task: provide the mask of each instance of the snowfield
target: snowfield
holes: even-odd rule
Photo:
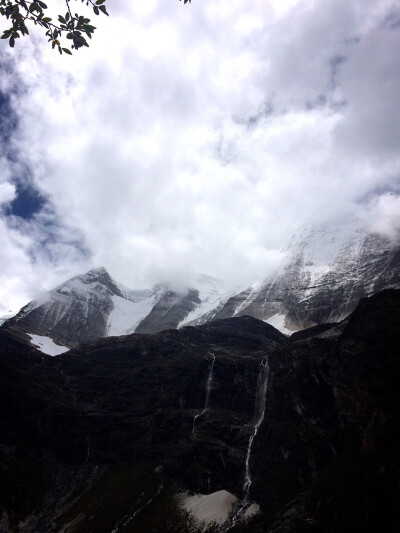
[[[198,531],[205,531],[213,525],[221,526],[223,524],[227,523],[229,519],[235,511],[235,506],[239,501],[237,497],[225,490],[218,491],[207,495],[198,494],[190,495],[186,493],[177,494],[177,499],[180,507],[184,510],[194,519]],[[260,509],[258,504],[252,503],[242,516],[241,520],[249,518],[255,514],[259,513]]]
[[[44,353],[49,355],[54,356],[64,353],[70,349],[67,347],[56,344],[52,339],[48,337],[31,334],[28,335],[31,337],[31,344],[39,350]]]
[[[107,327],[107,336],[118,336],[133,333],[138,324],[149,314],[155,304],[157,299],[155,294],[151,294],[150,296],[144,296],[143,299],[135,301],[129,300],[116,295],[112,297],[114,308],[109,315]]]

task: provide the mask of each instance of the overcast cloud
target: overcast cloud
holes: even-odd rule
[[[57,55],[38,34],[19,43],[10,54],[6,42],[1,41],[2,147],[0,166],[0,313],[18,308],[37,293],[93,266],[103,265],[118,280],[133,288],[147,287],[160,280],[188,279],[194,272],[204,272],[232,283],[244,284],[267,276],[279,261],[281,246],[307,223],[354,211],[373,231],[383,232],[395,241],[400,227],[400,10],[396,1],[374,0],[275,1],[259,0],[193,0],[191,5],[172,0],[137,2],[109,1],[110,18],[96,19],[98,28],[90,48],[70,57]],[[29,213],[17,213],[10,208],[22,194],[31,201]]]

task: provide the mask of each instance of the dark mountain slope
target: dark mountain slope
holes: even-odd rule
[[[137,334],[92,342],[57,357],[45,356],[4,331],[0,331],[0,479],[1,532],[128,533],[188,533],[192,530],[187,518],[179,511],[172,495],[183,488],[206,493],[227,489],[242,498],[246,453],[252,430],[261,359],[268,354],[269,375],[265,416],[254,442],[250,459],[251,484],[250,497],[261,505],[264,514],[231,530],[257,533],[297,531],[306,514],[311,514],[326,533],[349,532],[397,531],[400,520],[398,493],[400,478],[399,465],[400,291],[390,290],[361,301],[355,312],[341,323],[308,330],[287,339],[269,325],[247,316],[221,320],[203,326],[164,331],[155,335]],[[203,411],[208,383],[211,382],[208,409],[194,422],[194,417]]]
[[[305,494],[290,508],[294,516],[302,512],[300,502],[305,504],[311,514],[318,519],[326,532],[354,532],[397,531],[400,523],[400,504],[398,487],[400,482],[400,456],[398,443],[400,438],[400,291],[388,290],[361,301],[354,313],[345,322],[311,337],[304,331],[301,338],[296,334],[288,344],[269,355],[271,372],[265,417],[255,448],[254,470],[257,474],[254,484],[254,498],[264,502],[265,508],[278,509],[295,497],[299,490]],[[272,531],[284,531],[285,520]]]
[[[36,351],[4,332],[0,332],[0,363],[1,369],[0,394],[1,416],[0,424],[4,466],[8,470],[10,457],[20,456],[23,463],[46,465],[50,479],[69,478],[72,470],[81,481],[90,465],[101,465],[107,469],[113,464],[152,465],[151,473],[158,464],[163,466],[164,475],[196,490],[209,490],[230,487],[233,491],[240,483],[248,435],[247,425],[252,417],[259,362],[264,353],[285,340],[284,336],[270,326],[250,317],[242,317],[200,327],[166,331],[156,335],[134,335],[106,339],[83,345],[63,356],[51,357]],[[215,360],[209,409],[197,422],[196,433],[192,433],[195,415],[203,411],[206,383],[210,373],[210,353],[215,355]],[[48,508],[42,517],[49,531],[58,530],[49,524]],[[18,511],[8,502],[6,508],[9,520]],[[113,516],[104,531],[110,531],[117,517]],[[19,495],[29,500],[33,488],[28,484],[28,494]],[[34,522],[25,531],[36,531]]]

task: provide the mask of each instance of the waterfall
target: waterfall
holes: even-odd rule
[[[201,412],[194,416],[193,422],[192,433],[192,437],[193,439],[196,431],[196,420],[200,417],[208,410],[209,400],[211,388],[213,376],[213,371],[215,360],[215,354],[211,352],[208,353],[210,361],[209,373],[208,378],[206,384],[206,393],[204,407]]]
[[[258,430],[264,418],[266,402],[266,396],[268,381],[269,370],[268,359],[264,358],[260,364],[260,369],[257,382],[257,387],[255,403],[255,412],[253,432],[249,440],[245,463],[245,479],[243,487],[243,501],[245,504],[249,504],[250,489],[252,482],[250,468],[250,459],[252,447],[254,439],[258,432]]]
[[[261,362],[257,381],[257,385],[255,401],[255,410],[252,433],[249,439],[245,462],[245,469],[243,489],[243,496],[238,506],[236,511],[232,517],[228,526],[224,531],[228,531],[235,526],[237,522],[243,515],[249,506],[250,502],[250,489],[252,482],[250,466],[250,460],[253,442],[264,418],[266,403],[266,395],[268,382],[269,370],[268,360],[265,356]]]

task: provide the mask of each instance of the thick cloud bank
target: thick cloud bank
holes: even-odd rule
[[[115,0],[109,5],[110,17],[96,20],[98,28],[90,48],[70,57],[55,55],[38,34],[18,45],[11,55],[2,41],[1,89],[0,228],[0,313],[22,305],[39,291],[91,266],[103,265],[119,280],[132,287],[148,286],[158,280],[187,280],[195,272],[205,272],[235,285],[266,276],[280,259],[280,249],[287,239],[305,224],[352,211],[372,229],[398,239],[400,190],[400,10],[396,1],[357,0],[289,1],[193,0],[191,5],[169,0],[125,2]]]

